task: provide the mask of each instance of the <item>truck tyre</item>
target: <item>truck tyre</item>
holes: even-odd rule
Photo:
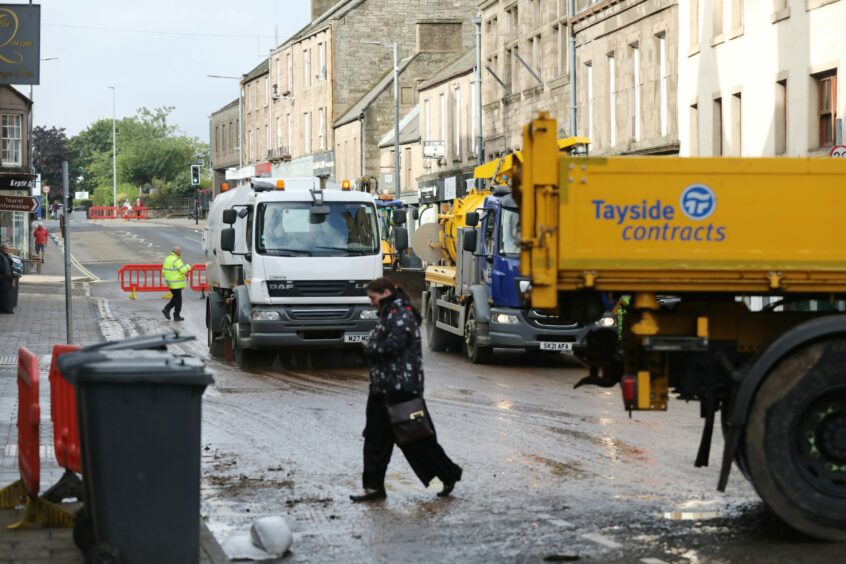
[[[207,334],[207,342],[211,356],[221,358],[224,354],[224,341],[222,338],[222,332],[213,330],[213,318],[211,309],[215,305],[211,303],[211,299],[210,296],[207,300],[206,316]]]
[[[464,332],[464,349],[470,361],[475,364],[482,364],[490,362],[492,356],[493,348],[488,346],[482,346],[478,344],[478,338],[479,325],[477,322],[477,315],[475,302],[471,302],[465,321]]]
[[[434,352],[442,352],[446,350],[450,343],[449,335],[442,329],[436,327],[435,323],[437,319],[436,300],[434,296],[430,295],[426,321],[428,348]]]
[[[846,541],[846,339],[839,338],[812,344],[792,352],[771,371],[757,392],[751,407],[744,439],[744,458],[750,479],[763,500],[782,520],[799,531],[818,538],[836,541]]]
[[[233,324],[233,329],[232,344],[236,365],[243,370],[251,370],[255,368],[258,355],[255,350],[243,348],[240,338],[238,334],[237,324]]]

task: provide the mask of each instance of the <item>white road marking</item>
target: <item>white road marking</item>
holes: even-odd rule
[[[644,564],[669,564],[665,561],[657,558],[653,558],[651,557],[649,558],[644,558],[640,559],[640,562]]]
[[[186,236],[185,238],[192,241],[199,243],[203,243],[202,242],[201,240]]]
[[[604,546],[615,549],[622,548],[622,545],[616,542],[609,538],[597,533],[588,533],[580,535],[584,538],[591,541]]]

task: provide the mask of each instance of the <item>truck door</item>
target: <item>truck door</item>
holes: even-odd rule
[[[495,252],[492,253],[493,260],[491,294],[495,306],[504,307],[520,307],[520,300],[517,291],[515,277],[519,268],[519,248],[516,238],[519,213],[514,209],[498,205],[496,209],[495,222]]]

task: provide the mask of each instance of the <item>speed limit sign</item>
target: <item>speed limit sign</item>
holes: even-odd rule
[[[846,157],[846,145],[835,145],[831,150],[829,154],[832,157],[842,157],[840,158]]]

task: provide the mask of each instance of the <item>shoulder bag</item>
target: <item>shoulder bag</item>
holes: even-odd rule
[[[429,438],[435,435],[427,409],[422,398],[418,397],[401,403],[387,406],[395,441],[400,447]]]

